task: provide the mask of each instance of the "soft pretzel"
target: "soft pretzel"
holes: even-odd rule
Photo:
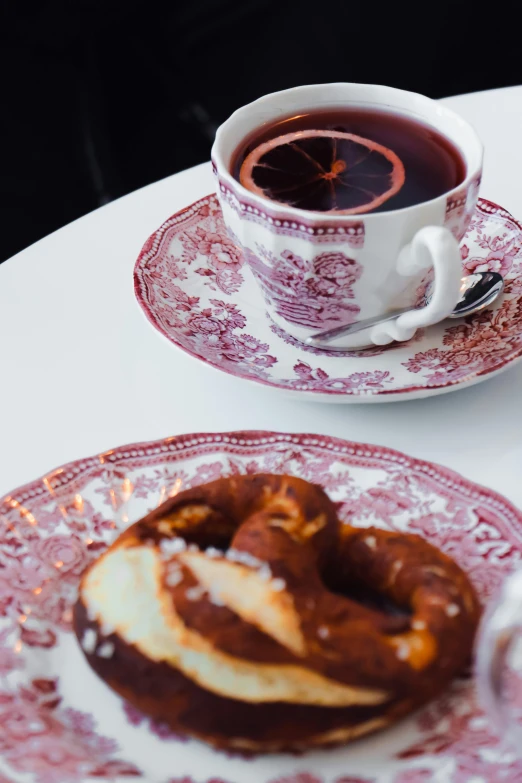
[[[464,572],[449,558],[418,536],[353,526],[338,521],[333,504],[321,488],[294,477],[258,474],[221,479],[178,494],[125,531],[83,575],[74,619],[76,632],[91,667],[116,691],[142,711],[179,732],[192,734],[218,747],[258,751],[275,751],[341,743],[386,726],[438,694],[468,661],[480,612],[476,594]]]

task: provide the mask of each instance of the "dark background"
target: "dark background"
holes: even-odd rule
[[[356,0],[181,0],[72,0],[0,0],[0,262],[47,234],[100,205],[148,183],[208,159],[215,129],[235,108],[267,92],[306,83],[344,81],[384,83],[438,97],[520,83],[522,70],[518,42],[520,33],[508,3],[484,5],[462,0],[363,2]]]

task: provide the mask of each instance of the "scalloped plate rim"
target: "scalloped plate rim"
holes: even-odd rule
[[[61,464],[47,471],[37,478],[15,488],[0,497],[0,505],[8,498],[31,492],[41,485],[48,476],[78,468],[84,463],[94,461],[105,455],[118,455],[119,459],[129,459],[123,456],[123,452],[143,449],[158,448],[167,441],[174,442],[197,439],[197,444],[187,443],[175,453],[183,455],[185,448],[198,446],[223,444],[242,447],[250,445],[254,446],[264,438],[275,438],[280,442],[293,442],[289,439],[297,438],[296,445],[310,445],[321,447],[319,443],[305,444],[306,439],[323,441],[371,452],[368,458],[374,458],[373,451],[384,457],[389,456],[392,461],[404,461],[408,467],[420,469],[434,477],[429,471],[436,471],[436,479],[452,479],[455,484],[470,491],[478,491],[489,499],[504,505],[522,526],[522,510],[518,509],[508,498],[487,486],[469,479],[460,473],[439,463],[412,456],[400,450],[376,444],[350,440],[336,436],[310,432],[290,432],[253,429],[255,430],[234,430],[206,432],[183,433],[152,440],[131,442]],[[251,438],[255,443],[233,443],[223,438],[240,438]],[[335,448],[330,449],[325,448],[335,454]],[[77,472],[76,477],[81,476],[81,472]],[[356,451],[348,452],[356,455]]]

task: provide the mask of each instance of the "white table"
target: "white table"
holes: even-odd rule
[[[257,429],[316,432],[385,445],[446,465],[501,492],[522,507],[522,364],[491,380],[469,389],[421,401],[375,405],[332,405],[291,401],[275,390],[245,384],[205,366],[169,345],[145,320],[134,298],[132,270],[143,241],[171,214],[214,189],[208,163],[142,189],[92,213],[28,248],[0,267],[0,495],[63,463],[129,442],[153,439],[182,432]],[[452,98],[445,101],[475,125],[487,150],[482,194],[522,217],[522,86]]]

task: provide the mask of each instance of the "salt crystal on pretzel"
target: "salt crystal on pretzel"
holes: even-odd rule
[[[271,752],[337,744],[386,727],[437,695],[468,664],[480,611],[476,594],[467,576],[452,560],[419,536],[341,523],[329,498],[319,487],[293,477],[262,474],[224,478],[177,494],[122,534],[84,573],[74,619],[75,629],[90,665],[110,686],[139,709],[176,732],[192,734],[218,747]],[[111,656],[95,655],[92,641],[102,629],[110,629]]]

